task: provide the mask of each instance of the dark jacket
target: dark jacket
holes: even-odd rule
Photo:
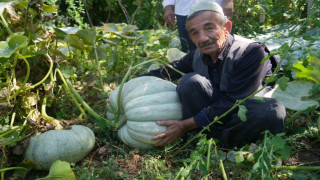
[[[226,43],[215,64],[212,64],[211,58],[207,55],[200,53],[199,50],[195,50],[189,53],[179,60],[169,63],[176,69],[185,73],[195,72],[200,74],[210,80],[215,91],[213,103],[194,116],[196,123],[201,126],[205,126],[211,122],[215,116],[220,116],[234,105],[235,102],[248,96],[254,92],[263,85],[266,77],[271,76],[273,70],[277,65],[278,61],[276,57],[273,56],[262,64],[261,61],[271,53],[264,44],[244,39],[234,35],[229,34]],[[180,78],[182,75],[169,68],[165,67],[150,72],[146,75],[156,76],[165,79],[175,80]]]

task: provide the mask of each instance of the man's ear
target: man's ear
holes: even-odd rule
[[[231,21],[227,21],[224,26],[225,30],[229,32],[230,33],[231,33],[232,27],[232,22]]]

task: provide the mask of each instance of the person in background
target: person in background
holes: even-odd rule
[[[158,121],[157,124],[168,127],[165,132],[155,136],[152,140],[159,140],[155,146],[164,146],[173,143],[189,131],[204,128],[212,122],[216,116],[220,116],[226,112],[238,101],[247,97],[262,87],[265,83],[266,78],[271,76],[279,61],[274,55],[262,62],[264,58],[269,56],[270,52],[264,44],[247,39],[237,35],[230,34],[232,27],[231,21],[226,17],[220,5],[214,2],[202,1],[192,6],[186,21],[187,30],[190,38],[197,48],[187,54],[179,60],[175,61],[169,64],[176,69],[186,74],[182,75],[176,71],[168,67],[164,67],[151,71],[143,76],[155,76],[164,79],[175,80],[180,79],[176,90],[181,101],[183,114],[183,120],[166,120]],[[267,130],[274,134],[283,132],[286,113],[285,107],[278,101],[272,98],[263,98],[264,93],[273,88],[269,83],[267,87],[258,94],[264,101],[253,98],[248,99],[243,105],[246,109],[246,120],[240,119],[237,113],[238,108],[229,113],[221,119],[221,123],[216,123],[211,126],[208,135],[218,139],[220,143],[226,147],[233,147],[242,145],[253,142],[263,137],[262,132]]]
[[[177,21],[177,25],[181,44],[182,50],[182,51],[186,53],[196,48],[195,44],[191,41],[188,35],[185,24],[186,23],[186,19],[192,5],[197,3],[201,1],[202,0],[164,0],[162,4],[164,8],[164,18],[166,23],[168,27],[173,27],[175,23],[175,19]],[[212,1],[217,3],[221,5],[223,9],[224,13],[228,18],[232,18],[233,4],[233,0],[205,0],[208,1]]]

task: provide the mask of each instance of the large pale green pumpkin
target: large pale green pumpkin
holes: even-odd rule
[[[75,163],[79,161],[85,157],[91,151],[94,146],[95,142],[95,138],[94,134],[91,129],[81,125],[72,125],[71,129],[65,130],[51,130],[44,133],[39,134],[31,138],[30,142],[26,151],[25,158],[26,159],[32,160],[39,164],[44,170],[48,170],[54,162],[58,160],[65,161],[71,163]]]
[[[148,149],[154,146],[156,142],[151,140],[154,136],[166,131],[167,126],[160,126],[156,124],[156,120],[180,120],[182,117],[182,109],[180,101],[176,91],[176,85],[168,81],[159,78],[148,76],[144,76],[133,79],[124,84],[121,94],[120,103],[120,119],[127,122],[119,129],[118,134],[119,138],[126,144],[132,147],[143,149]],[[118,108],[117,100],[119,91],[119,86],[110,94],[107,115],[108,119],[113,119],[116,115]]]

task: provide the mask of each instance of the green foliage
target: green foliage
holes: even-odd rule
[[[139,27],[139,29],[148,29],[158,27],[162,24],[163,20],[162,15],[163,11],[162,8],[161,1],[157,0],[146,1],[138,0],[121,0],[122,8],[118,0],[87,0],[83,1],[71,0],[64,1],[60,0],[44,0],[44,2],[50,5],[56,6],[60,7],[58,9],[59,15],[68,16],[71,20],[71,25],[82,27],[88,27],[91,23],[95,26],[103,25],[101,24],[106,23],[114,23],[125,22],[131,24],[127,21],[131,21]]]
[[[240,105],[239,108],[238,112],[238,116],[241,120],[242,121],[244,122],[248,120],[247,119],[246,114],[248,110],[247,109],[244,105]]]
[[[71,168],[69,163],[64,161],[56,160],[58,161],[54,162],[50,168],[49,173],[49,175],[44,178],[40,178],[36,180],[74,180],[75,178],[75,176]]]
[[[261,33],[264,28],[284,23],[291,24],[296,24],[307,17],[307,1],[303,0],[251,0],[247,1],[241,0],[236,0],[234,8],[233,16],[231,19],[233,23],[233,33],[247,36],[252,35],[257,33]],[[318,8],[320,3],[315,1],[312,9],[314,17],[319,17],[319,12]],[[311,24],[317,25],[319,21],[310,21],[310,25]]]
[[[78,100],[73,100],[57,70],[61,70],[63,77],[73,83],[74,89],[88,106],[101,115],[107,111],[105,106],[108,95],[123,78],[129,68],[139,63],[152,59],[167,61],[175,60],[167,51],[170,47],[180,48],[177,44],[177,32],[163,28],[160,24],[163,24],[161,0],[143,1],[136,14],[135,13],[140,1],[121,0],[127,11],[127,18],[120,6],[118,0],[96,0],[76,1],[46,0],[45,3],[58,7],[30,5],[27,12],[27,1],[17,2],[17,20],[4,13],[0,29],[1,40],[0,61],[0,148],[2,160],[1,170],[22,165],[14,160],[22,157],[12,152],[14,148],[21,147],[27,137],[53,126],[45,120],[40,108],[45,105],[48,115],[62,120],[66,123],[77,123],[81,121],[94,130],[101,145],[109,141],[113,145],[105,149],[97,147],[87,160],[72,166],[77,179],[172,179],[176,178],[193,179],[205,178],[220,179],[225,175],[230,179],[262,179],[273,179],[281,177],[294,179],[319,177],[316,173],[294,172],[279,168],[290,163],[287,159],[297,157],[301,151],[309,152],[314,148],[318,150],[316,145],[320,138],[319,131],[319,109],[310,107],[303,111],[288,110],[287,115],[286,134],[274,135],[267,133],[262,141],[234,149],[225,149],[203,135],[190,145],[174,156],[170,156],[174,151],[175,146],[170,146],[159,152],[138,152],[145,159],[134,175],[130,174],[124,166],[119,165],[129,158],[130,150],[116,139],[116,133],[107,131],[108,123],[105,119],[97,120],[85,110],[81,111],[83,104],[79,103],[80,108],[74,106]],[[270,82],[277,82],[284,90],[293,79],[311,80],[315,83],[302,100],[320,101],[319,64],[320,9],[318,1],[314,1],[313,11],[309,18],[306,18],[306,4],[305,0],[284,1],[258,0],[242,1],[235,1],[232,32],[252,37],[256,40],[265,43],[272,53],[280,57],[285,72],[283,77],[270,79]],[[146,65],[133,72],[129,79],[148,71],[150,65]],[[265,11],[265,23],[258,22],[261,8]],[[63,17],[45,13],[55,13],[67,16],[70,22],[62,22]],[[239,115],[245,121],[245,109],[241,105]],[[87,28],[90,23],[86,10],[95,28]],[[83,28],[56,28],[73,25]],[[122,23],[134,19],[133,24],[129,25]],[[153,30],[144,30],[152,27],[157,28]]]

